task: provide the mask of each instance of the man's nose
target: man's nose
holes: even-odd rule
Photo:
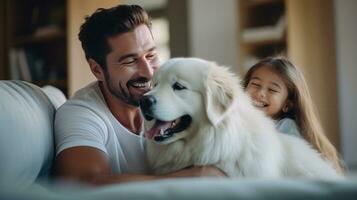
[[[150,63],[150,61],[144,58],[145,59],[141,59],[140,63],[139,68],[140,75],[149,79],[149,80],[152,79],[155,67]]]

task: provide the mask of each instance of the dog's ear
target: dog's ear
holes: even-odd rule
[[[224,118],[229,109],[232,105],[235,100],[236,94],[237,82],[237,78],[225,67],[219,67],[214,64],[211,68],[209,73],[208,73],[206,85],[205,102],[207,116],[209,120],[213,126],[217,126]]]

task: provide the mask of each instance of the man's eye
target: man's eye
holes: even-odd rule
[[[125,60],[121,62],[121,64],[128,65],[132,64],[136,62],[136,59],[132,58],[128,59],[125,59]]]
[[[173,84],[172,88],[175,90],[181,90],[188,89],[179,83],[177,82]]]
[[[152,59],[156,57],[156,54],[150,54],[145,57],[148,59]]]

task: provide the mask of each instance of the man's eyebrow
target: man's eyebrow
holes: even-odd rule
[[[147,52],[153,51],[156,50],[156,46],[153,47],[147,50]]]

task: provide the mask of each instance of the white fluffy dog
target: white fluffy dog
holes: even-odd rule
[[[240,86],[238,78],[225,67],[218,66],[214,63],[196,58],[176,58],[168,61],[155,73],[153,81],[153,89],[145,95],[140,104],[142,112],[147,120],[155,119],[152,128],[146,132],[145,136],[149,139],[147,145],[149,163],[156,174],[163,174],[176,171],[189,166],[213,165],[224,171],[229,177],[264,177],[268,178],[289,177],[334,178],[340,177],[333,168],[331,164],[323,159],[318,152],[302,139],[277,132],[273,121],[264,115],[264,113],[253,106],[248,96]]]

